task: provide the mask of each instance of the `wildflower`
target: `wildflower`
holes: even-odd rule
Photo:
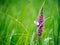
[[[43,19],[44,16],[42,15],[38,17],[38,21],[39,25],[38,24],[37,28],[38,40],[37,38],[38,42],[40,39],[40,35],[41,37],[42,31],[44,26]]]
[[[34,22],[37,26],[37,32],[38,38],[37,36],[37,41],[40,41],[40,37],[42,33],[44,25],[43,21],[44,23],[44,19],[43,10],[43,7],[42,7],[40,15],[38,17],[38,22],[34,21]]]
[[[41,10],[41,15],[38,16],[38,21],[39,25],[37,25],[37,33],[38,37],[37,40],[40,41],[40,36],[41,36],[44,25],[43,21],[44,21],[43,9],[43,6]]]

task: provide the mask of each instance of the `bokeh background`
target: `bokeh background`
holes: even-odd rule
[[[47,1],[44,0],[0,0],[0,45],[60,45],[59,41],[60,43],[60,32],[59,34],[60,30],[59,32],[60,28],[60,8],[59,4],[60,6],[60,1],[58,0],[46,0]],[[35,24],[34,25],[34,20],[38,21],[36,20],[39,18],[37,18],[39,13],[41,12],[39,12],[43,3],[44,3],[44,17],[45,15],[44,24],[44,29],[41,36],[41,41],[39,42],[36,41],[37,37],[37,32],[36,28],[37,28]],[[45,1],[45,3],[43,2]]]

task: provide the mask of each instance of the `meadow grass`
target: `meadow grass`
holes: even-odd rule
[[[59,9],[59,1],[55,0],[46,0],[46,2],[44,3],[44,2],[45,0],[0,0],[0,45],[59,45],[60,43],[59,44],[60,40],[59,38],[58,38],[60,34],[59,32],[60,26],[59,28],[60,24],[59,26],[60,23],[59,12],[60,7]],[[45,15],[44,24],[44,29],[41,36],[41,41],[39,42],[35,41],[37,40],[37,29],[36,31],[37,28],[35,24],[34,25],[34,20],[38,21],[37,20],[37,18],[40,10],[43,3],[45,4],[44,5],[44,17]]]

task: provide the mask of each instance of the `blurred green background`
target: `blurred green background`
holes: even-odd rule
[[[59,34],[60,30],[59,32],[60,28],[60,8],[59,4],[60,6],[60,1],[58,0],[46,0],[47,1],[44,0],[0,0],[0,45],[60,45],[59,41],[60,43],[60,32]],[[43,32],[41,36],[41,41],[39,42],[36,41],[37,35],[36,28],[37,28],[35,24],[34,25],[34,20],[38,21],[37,20],[38,14],[39,14],[39,10],[40,10],[43,3],[44,3],[44,17],[45,15],[44,24],[44,28]],[[43,2],[45,1],[45,3]]]

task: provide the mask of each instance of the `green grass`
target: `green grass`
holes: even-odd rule
[[[44,2],[45,0],[0,0],[0,45],[59,45],[60,44],[59,41],[60,43],[59,39],[60,35],[59,37],[60,33],[59,32],[60,27],[59,29],[60,24],[59,26],[60,22],[60,21],[59,18],[60,20],[59,16],[60,12],[59,14],[60,9],[59,11],[60,7],[59,9],[59,1],[55,0],[46,0],[46,2],[44,3]],[[38,20],[37,19],[39,13],[39,9],[40,10],[43,3],[45,4],[44,5],[44,17],[45,15],[44,24],[44,28],[43,32],[41,36],[41,41],[39,42],[36,41],[37,37],[37,32],[36,28],[37,28],[35,24],[34,25],[34,20]]]

